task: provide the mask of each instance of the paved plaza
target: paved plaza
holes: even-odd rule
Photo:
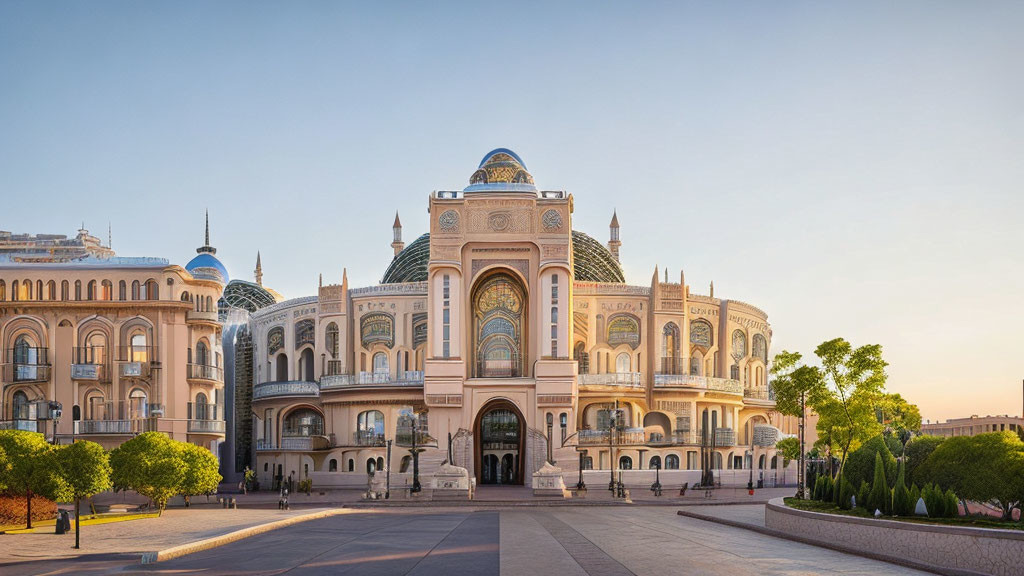
[[[607,575],[728,574],[737,576],[775,574],[924,574],[902,567],[678,515],[675,506],[588,506],[584,507],[476,508],[396,508],[377,510],[354,510],[347,514],[305,522],[190,555],[152,565],[139,565],[137,556],[115,554],[112,550],[71,560],[7,564],[0,567],[5,576],[27,574],[172,574],[219,575],[235,574],[470,575]],[[754,522],[763,512],[763,505],[691,507],[698,512]],[[193,533],[222,531],[169,513],[170,522],[192,524]],[[98,527],[84,534],[93,553],[102,536]],[[0,536],[0,556],[9,553],[13,536]],[[122,530],[150,529],[141,522],[116,525]],[[122,542],[132,541],[131,533],[121,534]]]

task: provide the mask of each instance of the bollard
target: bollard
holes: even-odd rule
[[[232,497],[231,500],[231,508],[233,509],[237,509],[237,505],[236,498]]]

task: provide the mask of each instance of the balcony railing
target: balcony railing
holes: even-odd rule
[[[743,395],[743,386],[738,380],[678,374],[655,374],[654,388],[687,388],[739,395]]]
[[[610,442],[616,445],[643,445],[647,443],[645,437],[643,428],[627,428],[625,429],[616,429],[614,433],[609,430],[579,430],[578,435],[580,445],[606,445]]]
[[[51,370],[51,366],[47,364],[8,363],[3,365],[3,382],[45,382],[50,380]]]
[[[209,380],[219,382],[223,382],[223,371],[222,367],[200,364],[191,363],[187,365],[187,378],[196,379]]]
[[[640,372],[626,372],[624,373],[584,374],[578,375],[578,381],[579,385],[588,386],[609,386],[633,388],[643,388],[644,384]]]
[[[202,420],[223,420],[224,416],[224,406],[220,404],[210,403],[201,403],[189,402],[187,405],[187,414],[189,419]]]
[[[106,365],[102,364],[71,364],[71,378],[75,380],[109,382],[110,380]]]
[[[339,375],[343,374],[343,362],[340,360],[328,360],[325,369],[326,371],[324,375]]]
[[[774,402],[774,395],[768,387],[745,387],[743,394],[745,399],[769,402]]]
[[[15,419],[13,420],[0,420],[0,430],[15,430],[33,432],[44,432],[46,423],[48,421],[21,419]]]
[[[149,362],[126,361],[122,361],[118,363],[118,373],[121,378],[148,378],[150,375],[150,366]]]
[[[347,374],[325,375],[320,378],[320,389],[353,386],[422,386],[424,378],[423,371],[406,371],[402,374],[397,376],[386,373],[361,372],[357,374]]]
[[[186,322],[218,323],[218,311],[215,310],[211,311],[193,311],[191,310],[186,312]]]
[[[513,378],[522,376],[522,362],[519,355],[514,355],[510,358],[504,359],[497,359],[482,357],[478,358],[476,364],[476,378]]]
[[[736,436],[735,432],[732,428],[722,427],[706,430],[700,429],[696,430],[694,439],[695,443],[709,446],[713,444],[717,447],[730,447],[736,445]]]
[[[269,451],[278,450],[276,444],[270,440],[266,439],[256,439],[256,451]]]
[[[275,397],[296,396],[319,396],[320,387],[316,382],[300,381],[283,381],[279,382],[267,382],[255,385],[253,389],[253,400]]]
[[[145,432],[158,430],[158,419],[154,417],[108,420],[83,420],[75,422],[75,433],[80,435],[109,434],[118,435],[139,434]]]
[[[225,434],[225,420],[201,419],[191,419],[188,423],[188,433],[194,433],[217,434]]]
[[[127,363],[152,363],[158,361],[157,347],[145,345],[128,345],[117,347],[117,361]]]
[[[384,435],[373,431],[356,431],[353,435],[353,442],[355,446],[367,446],[371,447],[386,446],[386,440]]]

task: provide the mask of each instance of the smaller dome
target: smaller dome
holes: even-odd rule
[[[194,257],[184,268],[196,278],[214,280],[226,284],[229,280],[229,275],[226,268],[217,257],[208,252],[203,252]]]
[[[498,148],[486,154],[471,177],[469,186],[465,188],[464,192],[504,191],[513,192],[537,192],[532,175],[528,172],[525,164],[515,152],[505,148]]]

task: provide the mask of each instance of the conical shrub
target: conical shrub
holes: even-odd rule
[[[854,489],[850,482],[844,477],[840,476],[840,490],[838,490],[839,496],[839,500],[838,505],[841,509],[848,510],[852,509],[852,503],[851,501],[855,493]]]
[[[876,510],[880,511],[884,514],[889,514],[891,509],[891,495],[885,475],[884,466],[881,455],[876,454],[876,462],[874,476],[871,491],[868,498],[869,509],[872,513]]]
[[[959,501],[954,492],[950,489],[945,492],[944,507],[945,517],[953,518],[959,516]]]
[[[896,483],[893,489],[893,495],[892,514],[896,516],[908,516],[912,514],[912,506],[910,502],[910,493],[905,484],[904,478],[905,474],[902,462],[898,469],[898,473]]]
[[[817,476],[813,485],[812,494],[812,499],[816,501],[821,501],[824,485],[823,478],[825,477],[819,475]]]
[[[916,510],[917,503],[921,496],[920,490],[916,484],[912,484],[909,491],[911,503],[911,514]]]
[[[868,509],[868,502],[871,486],[865,481],[863,479],[857,493],[857,506],[863,509]]]

